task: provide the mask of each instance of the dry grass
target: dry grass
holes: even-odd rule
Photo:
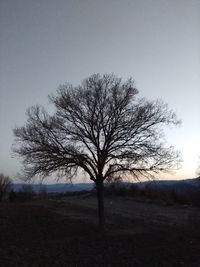
[[[137,202],[132,199],[126,198],[106,198],[107,231],[103,234],[98,234],[97,221],[96,201],[94,197],[86,196],[79,196],[77,197],[70,197],[63,200],[52,200],[38,201],[30,203],[10,203],[0,205],[0,266],[93,266],[189,266],[200,266],[200,230],[197,226],[200,216],[200,210],[187,207],[172,206],[168,207],[159,205]]]

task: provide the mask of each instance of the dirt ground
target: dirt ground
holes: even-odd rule
[[[53,200],[37,201],[26,203],[2,203],[0,206],[0,266],[4,267],[9,266],[18,266],[22,267],[35,266],[68,266],[123,266],[148,266],[152,267],[189,266],[193,267],[200,266],[200,209],[183,206],[167,206],[150,203],[146,203],[127,198],[105,198],[107,224],[105,233],[99,233],[97,225],[97,221],[96,198],[85,195],[84,196],[69,197],[61,200]]]

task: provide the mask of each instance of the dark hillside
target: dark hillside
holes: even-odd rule
[[[196,225],[195,220],[185,220],[186,224],[177,224],[172,226],[158,223],[160,219],[156,222],[152,221],[145,217],[145,213],[143,209],[143,218],[135,218],[132,212],[129,216],[124,213],[107,213],[108,219],[107,229],[104,234],[99,234],[96,225],[97,220],[96,215],[96,210],[92,203],[93,199],[82,199],[72,198],[68,201],[47,201],[24,204],[20,203],[5,203],[0,206],[0,266],[25,266],[78,266],[146,266],[200,266],[200,230]],[[116,202],[117,208],[120,212],[120,205],[128,205],[131,210],[131,203],[120,199]],[[143,206],[139,205],[138,208],[138,215],[142,214],[142,210],[139,211]],[[146,206],[146,210],[154,210],[153,206]],[[186,210],[185,214],[191,214],[192,211]],[[163,211],[163,208],[158,206],[156,209]],[[109,205],[111,205],[109,198],[108,200]]]

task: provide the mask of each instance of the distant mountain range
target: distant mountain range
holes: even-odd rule
[[[16,183],[18,184],[13,184],[13,190],[15,191],[19,191],[23,189],[23,187],[31,186],[32,190],[35,192],[39,192],[44,189],[46,192],[53,193],[60,193],[69,192],[84,191],[82,190],[88,191],[92,190],[94,188],[94,184],[92,183],[79,183],[75,184],[69,183],[64,183],[46,184],[34,184]]]
[[[177,192],[178,193],[185,193],[189,192],[191,193],[194,191],[200,190],[200,177],[196,177],[198,178],[179,180],[161,180],[147,181],[139,183],[137,183],[140,188],[144,188],[147,186],[158,188],[161,188],[167,190],[172,190]]]
[[[136,183],[140,188],[144,188],[147,186],[161,188],[163,188],[167,190],[173,190],[177,192],[184,193],[195,191],[200,189],[200,177],[198,177],[193,179],[177,180],[159,180],[140,182]],[[74,184],[68,183],[58,183],[54,184],[30,184],[33,191],[38,192],[44,189],[48,192],[51,193],[73,192],[80,191],[84,191],[82,190],[88,191],[92,190],[94,187],[94,183],[78,183]],[[28,185],[23,183],[13,184],[13,189],[14,191],[18,191],[22,190],[24,186]],[[129,183],[124,183],[125,186],[129,186],[131,184]]]

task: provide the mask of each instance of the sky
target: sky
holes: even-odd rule
[[[200,148],[200,0],[73,0],[0,0],[0,151],[0,171],[14,179],[21,168],[20,160],[12,156],[11,145],[15,142],[12,130],[15,126],[22,126],[26,121],[25,113],[27,108],[38,103],[49,108],[48,95],[55,92],[59,85],[68,82],[77,85],[85,78],[95,73],[113,73],[124,79],[133,77],[140,96],[149,99],[163,99],[182,121],[182,126],[177,128],[170,128],[166,133],[166,142],[176,147],[182,154],[183,161],[181,169],[171,174],[166,174],[162,177],[177,179],[196,177],[196,170],[199,162]]]

